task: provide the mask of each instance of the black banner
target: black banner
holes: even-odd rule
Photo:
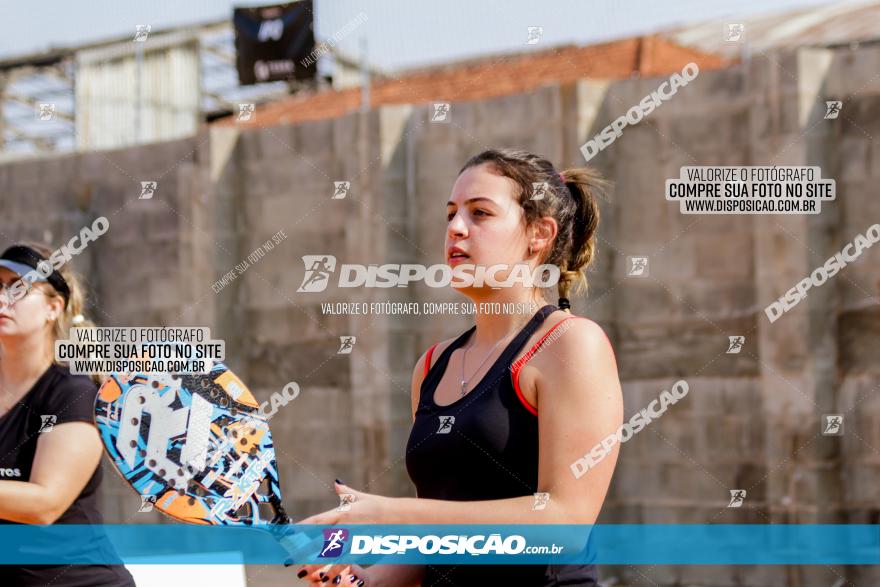
[[[250,85],[258,83],[293,79],[300,80],[312,78],[316,75],[316,60],[308,58],[316,48],[313,27],[313,0],[301,0],[293,3],[262,7],[235,8],[233,19],[239,81],[241,85]]]

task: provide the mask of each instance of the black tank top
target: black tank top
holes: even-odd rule
[[[68,368],[53,364],[40,377],[26,394],[7,412],[0,416],[0,479],[29,481],[39,439],[48,425],[55,426],[71,422],[84,422],[94,425],[94,404],[98,388],[87,376],[71,374]],[[118,565],[0,565],[0,585],[22,587],[40,586],[65,587],[134,587],[133,578],[120,561]],[[102,478],[102,470],[99,464],[84,488],[66,511],[56,520],[55,524],[102,525],[103,521],[98,505],[98,488]],[[100,556],[99,551],[105,549],[116,558],[112,545],[102,531],[96,529],[94,541],[76,545],[65,545],[65,553],[72,557]],[[0,519],[0,524],[14,524],[9,521]],[[52,417],[44,422],[44,416]],[[51,542],[45,546],[51,549]]]
[[[444,350],[423,381],[414,422],[407,444],[406,465],[408,473],[416,487],[418,497],[456,501],[491,500],[533,495],[537,491],[539,446],[537,417],[517,392],[514,385],[511,368],[514,359],[547,317],[559,308],[548,304],[539,310],[508,345],[476,386],[463,397],[446,406],[440,406],[434,402],[434,394],[453,352],[464,344],[475,330],[476,325],[458,337]],[[592,586],[599,584],[596,565],[427,565],[422,587],[438,585],[494,585],[543,586],[571,585]]]

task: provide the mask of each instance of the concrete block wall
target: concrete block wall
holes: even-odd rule
[[[879,85],[872,77],[880,50],[867,47],[856,50],[810,50],[756,57],[746,64],[702,74],[590,162],[615,183],[603,207],[597,260],[590,271],[590,295],[573,300],[574,312],[597,320],[612,338],[623,383],[626,419],[681,377],[690,383],[690,395],[623,447],[600,523],[877,523],[880,518],[880,417],[878,347],[880,340],[880,248],[873,248],[772,325],[762,309],[880,217],[880,203],[873,193],[880,171]],[[410,423],[410,370],[427,346],[470,327],[468,317],[335,316],[322,314],[321,303],[339,301],[463,301],[452,291],[424,287],[296,293],[304,274],[302,255],[330,254],[340,263],[440,263],[443,259],[445,204],[459,169],[468,157],[489,146],[514,146],[544,154],[561,168],[584,165],[578,147],[660,84],[661,78],[616,82],[584,81],[501,98],[452,104],[451,124],[430,123],[430,104],[395,106],[297,126],[211,128],[190,139],[133,149],[11,163],[0,166],[0,237],[9,242],[20,238],[65,240],[98,215],[112,213],[110,232],[73,262],[90,279],[95,320],[106,325],[208,325],[227,345],[228,362],[263,402],[291,380],[301,385],[301,395],[271,421],[289,510],[297,518],[335,506],[332,479],[383,495],[415,495],[402,462]],[[837,182],[837,202],[824,204],[821,216],[687,216],[663,197],[664,181],[685,165],[765,165],[818,165]],[[826,585],[843,578],[858,585],[876,582],[876,570],[859,567],[669,567],[603,567],[603,575],[631,585]],[[136,514],[138,499],[108,470],[102,501],[109,522],[157,521],[155,514]],[[211,286],[280,229],[288,237],[217,293]],[[840,439],[817,434],[822,413],[845,413],[846,433]],[[256,566],[248,571],[253,584],[288,584],[289,571]],[[649,256],[649,277],[627,277],[627,256]],[[837,121],[823,121],[824,99],[844,99],[843,113]],[[159,190],[152,200],[138,200],[140,181],[159,179]],[[726,508],[731,488],[748,490],[743,508]],[[358,337],[353,354],[336,355],[342,335]],[[334,180],[352,182],[346,199],[331,200]],[[743,352],[727,355],[728,336],[746,335]]]

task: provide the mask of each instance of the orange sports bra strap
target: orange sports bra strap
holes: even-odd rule
[[[435,343],[435,344],[431,346],[427,352],[425,361],[424,376],[426,378],[431,366],[432,355],[434,350],[439,343]]]
[[[528,362],[532,357],[544,343],[547,338],[561,325],[565,322],[572,319],[585,319],[581,316],[571,316],[563,319],[556,324],[536,343],[530,348],[530,350],[512,365],[513,372],[518,372],[526,362]]]

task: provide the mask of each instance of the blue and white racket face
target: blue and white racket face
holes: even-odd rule
[[[268,424],[252,394],[240,379],[221,363],[215,363],[210,373],[181,375],[133,373],[113,373],[102,386],[96,399],[95,418],[106,451],[122,476],[143,498],[164,513],[183,522],[219,525],[261,525],[288,521],[283,509],[274,448]]]

